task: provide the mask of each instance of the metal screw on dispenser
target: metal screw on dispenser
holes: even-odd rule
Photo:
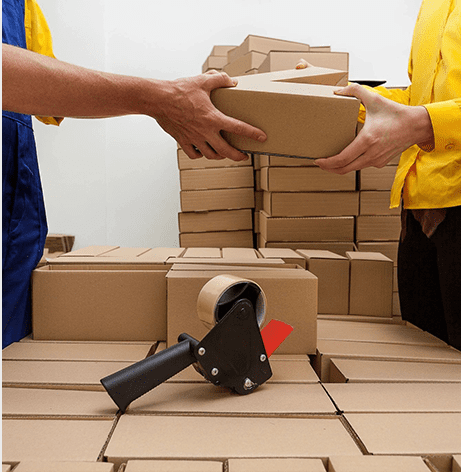
[[[255,383],[250,380],[252,379],[246,378],[244,382],[244,388],[245,390],[249,390],[255,387]]]
[[[198,349],[198,353],[201,357],[202,356],[204,355],[206,351],[205,348],[201,347]]]
[[[219,371],[217,368],[213,368],[211,371],[211,374],[214,376],[218,375]]]
[[[265,362],[267,358],[265,354],[261,354],[260,359],[261,362]]]

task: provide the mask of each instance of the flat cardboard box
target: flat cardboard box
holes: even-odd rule
[[[451,472],[461,472],[461,456],[457,455],[458,456],[453,456],[453,471]]]
[[[400,207],[392,209],[389,208],[390,202],[390,191],[360,191],[360,215],[400,215],[401,210]]]
[[[401,221],[400,216],[393,215],[391,216],[367,216],[359,215],[356,220],[356,238],[358,242],[363,241],[398,241],[400,237],[401,227]]]
[[[395,268],[397,265],[398,245],[399,245],[398,241],[385,241],[367,242],[359,241],[357,244],[358,250],[362,252],[377,252],[381,253],[386,256],[393,261]]]
[[[254,69],[258,69],[265,59],[267,55],[256,51],[251,51],[247,53],[228,63],[223,67],[223,71],[232,77],[244,75],[250,71]]]
[[[11,466],[6,464],[2,464],[2,472],[11,472]]]
[[[227,55],[225,56],[218,56],[210,55],[203,64],[202,67],[202,73],[204,73],[210,70],[223,70],[223,68],[227,63]]]
[[[211,168],[234,167],[251,166],[251,159],[236,161],[228,158],[220,159],[208,159],[204,156],[200,158],[195,159],[191,159],[182,149],[178,149],[177,152],[178,166],[179,170],[195,169],[200,168]]]
[[[278,472],[282,471],[299,472],[326,472],[326,470],[321,459],[296,459],[284,458],[286,459],[277,458],[275,459],[230,459],[228,462],[228,472]]]
[[[456,364],[461,364],[461,352],[458,351],[448,346],[413,345],[374,343],[360,342],[360,343],[344,341],[318,339],[318,348],[312,364],[321,381],[328,382],[330,377],[330,359],[337,359],[383,360],[390,361],[407,361],[425,363]]]
[[[227,54],[229,62],[236,60],[239,57],[251,51],[256,51],[262,53],[267,54],[272,50],[306,51],[310,51],[310,46],[307,44],[262,36],[254,35],[248,35],[240,45],[234,48],[229,50]]]
[[[115,420],[118,408],[106,392],[91,391],[58,390],[46,389],[16,388],[2,388],[2,412],[3,418],[27,418],[31,419],[36,418],[48,419],[52,418],[69,419],[102,419]]]
[[[360,457],[330,457],[328,466],[329,466],[328,472],[395,472],[399,471],[404,472],[430,472],[422,457],[404,456],[375,456],[369,455]]]
[[[318,313],[327,314],[349,314],[349,288],[350,282],[349,265],[349,260],[343,256],[327,251],[298,249],[297,253],[304,257],[306,261],[306,269],[318,277]]]
[[[212,168],[184,170],[180,170],[180,182],[181,190],[212,190],[234,188],[249,188],[254,186],[253,175],[253,168],[247,167]]]
[[[359,211],[359,192],[265,192],[263,194],[263,209],[269,216],[288,217],[327,216],[357,216]]]
[[[361,414],[346,414],[345,417],[357,434],[369,454],[378,455],[436,455],[459,454],[461,450],[461,413],[411,413]]]
[[[312,67],[306,69],[240,76],[236,87],[212,90],[211,100],[217,108],[227,115],[246,122],[265,131],[268,140],[261,142],[227,132],[222,133],[229,143],[242,151],[262,154],[292,156],[308,158],[328,157],[337,154],[353,140],[356,134],[359,101],[354,98],[335,95],[336,86],[343,81],[348,72]]]
[[[117,472],[112,464],[100,462],[79,462],[57,461],[23,461],[13,470],[16,472],[42,472],[46,471],[59,472]]]
[[[368,316],[348,315],[337,315],[319,314],[318,317],[320,319],[340,321],[353,322],[357,322],[374,323],[383,324],[404,325],[406,322],[400,318],[396,317],[372,317]]]
[[[261,73],[272,72],[284,70],[295,69],[300,60],[303,59],[313,66],[345,71],[349,71],[349,54],[346,52],[319,52],[307,51],[303,52],[295,51],[277,51],[271,50],[259,67],[257,72]],[[337,85],[347,86],[347,76],[343,82]]]
[[[120,370],[133,364],[133,362],[107,362],[81,361],[77,362],[63,361],[2,361],[2,377],[3,387],[40,388],[103,391],[100,379]]]
[[[261,170],[261,186],[263,190],[270,192],[307,192],[330,191],[356,191],[356,186],[355,172],[351,172],[345,175],[341,175],[325,171],[317,167],[263,167]]]
[[[200,340],[207,334],[208,330],[198,318],[196,310],[198,295],[203,286],[212,278],[223,273],[227,273],[251,280],[260,285],[267,298],[266,323],[273,319],[277,319],[293,326],[294,330],[276,351],[281,354],[311,354],[315,352],[316,343],[317,291],[317,278],[307,271],[300,269],[239,270],[218,271],[210,270],[197,271],[191,270],[172,270],[167,274],[168,290],[168,318],[167,341],[168,345],[175,344],[179,335],[184,332]]]
[[[180,191],[180,198],[181,208],[183,212],[192,211],[205,211],[250,208],[254,208],[255,204],[255,193],[254,188],[239,188],[235,189],[204,190],[192,191]]]
[[[122,415],[105,451],[105,458],[117,466],[132,459],[167,459],[223,460],[235,458],[321,458],[325,459],[334,453],[340,455],[361,455],[360,451],[339,418],[334,416],[322,418],[277,418],[166,416],[156,415],[154,419],[150,416]]]
[[[461,382],[461,365],[457,364],[447,364],[424,362],[425,363],[416,362],[373,360],[362,360],[342,358],[332,358],[330,365],[330,381],[336,383],[357,383],[416,382],[420,383],[433,382],[441,382],[445,383],[456,382]]]
[[[385,256],[379,253],[369,253],[368,252],[347,252],[346,255],[350,261],[350,284],[349,313],[353,315],[377,316],[379,317],[392,316],[393,269],[393,262]]]
[[[179,231],[183,233],[195,233],[223,231],[246,230],[252,230],[253,226],[252,215],[252,209],[243,209],[239,210],[223,210],[204,212],[180,212],[178,215]]]
[[[316,167],[315,161],[311,159],[301,159],[294,157],[284,156],[275,156],[260,154],[262,155],[258,155],[260,159],[260,168],[265,167],[302,167],[306,166],[311,167]]]
[[[200,233],[180,233],[179,236],[180,245],[183,247],[220,247],[227,246],[249,248],[253,247],[253,233],[250,229],[243,231],[211,231]]]
[[[235,48],[237,46],[235,45],[214,45],[210,54],[210,55],[217,56],[223,56],[227,57],[229,51]]]
[[[199,258],[201,259],[222,258],[222,253],[220,248],[212,247],[202,247],[200,248],[187,248],[181,257],[183,259],[188,259]]]
[[[282,259],[285,263],[292,264],[297,264],[306,270],[306,260],[303,256],[292,249],[286,248],[259,248],[259,252],[264,259]]]
[[[390,190],[392,186],[394,180],[396,168],[395,166],[386,166],[382,168],[369,167],[363,169],[359,171],[360,178],[360,190]]]
[[[251,248],[242,248],[226,247],[222,247],[222,257],[226,262],[229,261],[245,261],[249,260],[253,262],[256,261],[260,258],[258,253],[255,249]]]
[[[336,409],[323,388],[320,384],[281,384],[275,383],[262,385],[249,395],[239,395],[227,388],[215,386],[210,383],[179,383],[167,382],[153,389],[134,402],[128,407],[127,414],[139,415],[162,414],[213,416],[226,416],[279,417],[297,415],[329,414],[336,415]]]
[[[113,425],[113,421],[105,420],[43,420],[3,419],[2,424],[3,452],[1,461],[13,464],[24,461],[61,461],[92,462],[97,461],[108,438]]]
[[[356,250],[355,245],[352,241],[348,242],[340,241],[306,241],[302,242],[266,241],[262,238],[263,245],[259,247],[288,247],[295,250],[300,249],[315,249],[326,250],[345,256],[346,252]]]
[[[129,460],[123,472],[223,472],[223,463],[216,461],[203,461],[181,460],[155,460],[151,461],[147,460]]]
[[[315,240],[315,238],[324,241],[354,241],[354,217],[293,217],[287,218],[271,217],[262,210],[260,213],[260,235],[267,241],[281,241],[298,242]]]
[[[34,271],[32,278],[32,319],[34,339],[51,340],[122,341],[153,341],[166,338],[166,268],[161,266],[144,267],[133,265],[115,265],[109,270],[104,270],[95,265],[49,265]]]

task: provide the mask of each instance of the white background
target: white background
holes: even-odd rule
[[[78,0],[74,1],[38,0],[52,31],[55,54],[59,59],[86,67],[117,73],[167,79],[197,75],[214,45],[239,45],[248,34],[252,34],[306,43],[312,46],[330,45],[333,51],[349,52],[350,79],[386,80],[388,86],[408,86],[407,67],[413,30],[421,0],[355,0],[347,2],[343,0],[235,0],[228,2],[205,0]],[[131,247],[178,247],[179,175],[176,158],[176,142],[150,118],[141,115],[100,120],[65,119],[60,127],[48,126],[34,120],[40,166],[50,232],[76,235],[75,248],[96,244],[110,244]]]

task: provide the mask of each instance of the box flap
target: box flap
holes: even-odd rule
[[[220,248],[216,248],[187,248],[181,257],[184,258],[221,258],[222,256]]]
[[[282,471],[299,472],[325,472],[326,470],[321,459],[307,459],[275,458],[273,459],[229,459],[228,464],[228,472],[278,472]]]
[[[329,472],[387,472],[391,471],[420,472],[430,472],[422,457],[383,456],[373,456],[369,455],[360,457],[331,457],[329,460]]]
[[[66,253],[62,257],[73,257],[75,256],[80,257],[84,256],[87,257],[96,256],[100,256],[109,252],[120,248],[120,246],[114,246],[110,245],[102,246],[95,245],[79,249]]]
[[[327,250],[304,249],[298,249],[295,251],[307,259],[338,259],[345,260],[346,258],[345,257]]]
[[[258,255],[254,248],[222,248],[222,258],[228,260],[248,260],[246,259],[253,260],[258,259]]]
[[[351,261],[355,260],[362,261],[368,261],[389,262],[393,263],[391,259],[380,253],[372,252],[351,251],[347,252],[346,251],[346,255]]]
[[[22,461],[14,470],[17,472],[41,472],[45,471],[60,472],[116,472],[113,464],[98,462],[90,462],[46,461]]]
[[[155,460],[151,461],[147,460],[129,460],[124,471],[125,472],[222,472],[223,468],[222,462],[214,461],[201,461],[179,460]]]

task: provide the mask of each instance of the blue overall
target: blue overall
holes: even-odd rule
[[[2,212],[2,242],[3,324],[3,348],[31,333],[31,274],[39,261],[43,252],[47,231],[46,218],[39,172],[31,116],[2,110]],[[26,42],[24,22],[24,0],[2,0],[2,42],[26,49]]]

